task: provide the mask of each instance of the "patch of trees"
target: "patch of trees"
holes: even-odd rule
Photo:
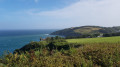
[[[116,36],[120,36],[120,32],[116,33],[109,33],[103,34],[103,37],[109,37]]]
[[[81,38],[94,38],[100,36],[100,34],[84,34],[86,35],[74,36],[67,36],[66,39],[70,39]]]
[[[55,35],[68,36],[80,36],[82,34],[74,32],[74,29],[65,29],[63,30],[62,30],[51,33],[51,35]]]
[[[109,37],[116,36],[120,36],[120,32],[116,32],[118,33],[110,33],[98,34],[89,34],[77,36],[67,36],[66,39],[70,39],[83,38],[90,38],[103,37]]]

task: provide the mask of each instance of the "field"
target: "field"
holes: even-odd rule
[[[84,28],[77,29],[73,31],[75,32],[83,34],[91,33],[97,30],[100,30],[101,28],[87,27],[82,27]]]
[[[110,44],[120,43],[120,37],[103,37],[99,38],[88,38],[74,39],[68,39],[66,40],[70,43],[74,43],[87,44],[91,44],[104,43],[112,43]]]

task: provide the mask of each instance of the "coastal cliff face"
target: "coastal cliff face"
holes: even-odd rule
[[[56,35],[69,36],[78,36],[88,34],[100,34],[109,33],[113,33],[120,32],[120,26],[112,27],[107,27],[93,26],[82,26],[80,27],[73,27],[61,30],[53,32],[53,33],[50,34],[52,35]]]

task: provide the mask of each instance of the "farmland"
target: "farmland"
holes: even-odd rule
[[[120,43],[120,37],[102,37],[100,38],[87,38],[73,39],[68,39],[66,40],[70,43],[74,43],[87,44],[91,44],[104,43],[110,43],[115,44],[116,43]]]

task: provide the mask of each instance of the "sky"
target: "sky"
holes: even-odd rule
[[[93,25],[109,27],[110,26],[120,26],[120,0],[0,0],[0,30],[17,29],[60,29],[72,27],[88,25]]]

